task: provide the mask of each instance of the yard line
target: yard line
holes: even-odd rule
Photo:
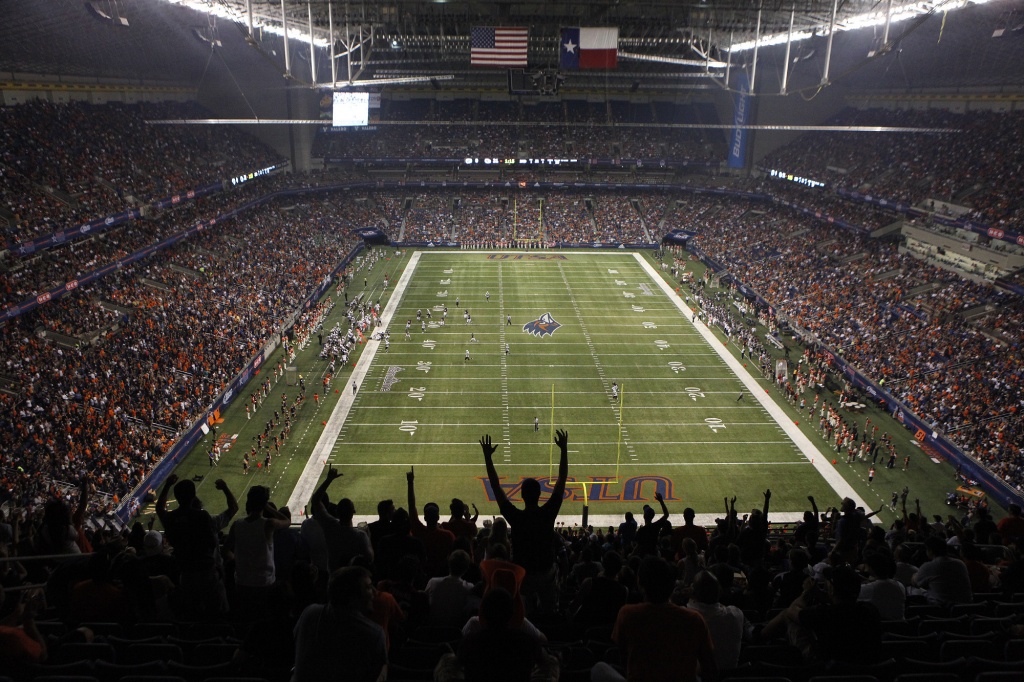
[[[777,423],[793,441],[804,456],[809,459],[819,473],[840,497],[849,497],[859,506],[866,508],[871,507],[856,492],[852,487],[828,462],[830,458],[823,455],[767,392],[762,393],[763,387],[756,378],[745,371],[740,361],[730,353],[722,348],[721,342],[707,326],[699,322],[693,322],[694,326],[705,338],[710,346],[719,352],[723,360],[745,386],[747,393],[760,403]],[[689,309],[683,300],[659,274],[655,269],[638,254],[634,253],[634,258],[648,273],[658,286],[678,308],[684,315]]]

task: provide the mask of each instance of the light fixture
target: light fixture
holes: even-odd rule
[[[914,2],[892,9],[889,20],[892,24],[937,11],[951,11],[964,8],[969,5],[978,5],[987,4],[995,0],[919,0]],[[839,32],[882,26],[886,23],[886,12],[883,10],[851,15],[841,20],[837,19],[835,30]],[[757,42],[758,47],[766,47],[786,43],[789,34],[785,32],[773,34],[764,34]],[[792,42],[807,40],[815,35],[818,30],[822,36],[828,34],[828,24],[813,29],[794,32],[792,36]],[[733,53],[754,49],[755,43],[753,39],[721,48]]]

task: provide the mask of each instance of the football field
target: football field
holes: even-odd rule
[[[301,510],[329,464],[346,475],[330,489],[331,499],[351,497],[361,517],[373,517],[378,499],[392,498],[399,507],[406,503],[406,472],[414,468],[418,507],[435,500],[444,511],[453,496],[476,505],[485,517],[497,513],[484,468],[479,439],[488,433],[499,447],[493,459],[509,496],[515,500],[524,477],[546,480],[555,473],[558,453],[551,445],[554,428],[569,431],[569,488],[561,513],[568,524],[580,520],[586,500],[592,524],[618,523],[624,511],[638,512],[660,492],[675,515],[690,505],[707,524],[723,513],[724,498],[736,496],[740,513],[762,505],[764,489],[772,489],[771,516],[777,521],[798,519],[813,494],[823,508],[847,495],[862,501],[767,393],[767,381],[752,373],[700,322],[654,268],[648,255],[619,252],[418,252],[412,253],[381,316],[390,332],[390,347],[369,340],[329,415],[321,408],[326,425],[305,462],[300,452],[288,469],[300,474],[287,504]]]

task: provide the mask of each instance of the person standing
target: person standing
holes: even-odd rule
[[[539,432],[539,417],[535,416],[534,423],[534,430],[535,432]]]
[[[511,315],[509,314],[507,314],[506,319],[506,326],[511,326],[512,324]]]
[[[643,559],[637,575],[644,602],[640,604],[628,604],[620,608],[612,633],[612,639],[619,647],[626,672],[625,677],[604,662],[597,663],[591,671],[591,680],[602,682],[629,680],[642,680],[652,682],[717,682],[718,668],[708,625],[700,613],[672,604],[669,600],[675,584],[674,568],[660,557],[648,556]]]
[[[361,682],[370,682],[386,679],[388,661],[384,629],[369,618],[373,608],[374,590],[370,572],[360,566],[349,566],[337,570],[331,576],[328,588],[328,603],[308,605],[300,616],[294,630],[295,646],[295,664],[291,678],[291,682],[317,682],[330,679],[343,679]]]
[[[352,388],[353,394],[356,394],[357,390],[357,384],[354,380],[352,383]]]
[[[493,444],[489,435],[483,436],[480,441],[490,485],[502,515],[511,527],[514,539],[512,561],[526,570],[521,590],[528,613],[535,610],[555,612],[558,598],[556,557],[553,545],[554,525],[563,500],[568,470],[568,435],[566,430],[558,430],[554,441],[561,451],[557,478],[549,498],[542,506],[539,501],[541,492],[540,482],[533,478],[528,478],[523,481],[520,492],[525,506],[521,510],[511,503],[502,487],[492,459],[497,447]]]
[[[266,616],[271,605],[272,589],[276,581],[276,569],[274,559],[274,531],[290,527],[290,520],[270,504],[270,489],[257,485],[249,489],[245,506],[246,516],[232,524],[229,534],[229,545],[233,548],[235,559],[235,607],[250,619],[259,619]]]
[[[872,482],[875,475],[876,471],[873,465],[869,469],[868,476],[868,480],[869,486]]]

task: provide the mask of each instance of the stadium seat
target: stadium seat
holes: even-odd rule
[[[172,661],[183,662],[183,654],[181,648],[174,644],[164,643],[138,643],[130,645],[119,653],[118,662],[126,664],[133,664],[157,661],[167,662]]]
[[[184,678],[188,682],[205,682],[205,680],[220,677],[227,677],[238,673],[238,668],[234,662],[215,665],[202,666],[189,665],[172,661],[167,663],[166,668],[167,674]]]
[[[940,650],[940,660],[944,662],[967,656],[974,656],[986,659],[999,659],[1002,655],[1002,647],[992,640],[970,640],[952,639],[942,643]]]
[[[971,635],[998,634],[1005,634],[1009,633],[1011,626],[1015,623],[1016,619],[1013,615],[1000,618],[977,617],[972,620],[970,629]]]
[[[1009,639],[1004,646],[1004,660],[1009,662],[1014,661],[1024,661],[1024,639]]]
[[[994,603],[994,608],[992,613],[995,617],[1016,616],[1024,616],[1024,602],[1018,602],[998,602]]]
[[[972,656],[967,659],[966,667],[968,671],[972,673],[1009,671],[1016,671],[1020,677],[1021,671],[1021,665],[1019,661],[1007,661],[992,659],[987,659],[980,657]]]
[[[114,622],[82,622],[77,626],[90,629],[96,637],[116,636],[123,637],[125,629],[122,624]]]
[[[973,602],[971,603],[951,605],[949,614],[951,618],[955,618],[966,615],[971,615],[980,616],[989,615],[992,611],[991,605],[987,602]]]
[[[906,619],[908,620],[888,621],[882,621],[882,630],[883,634],[892,634],[906,636],[912,636],[917,634],[919,623],[919,619]]]
[[[227,644],[226,643],[202,643],[197,645],[189,651],[185,661],[190,664],[198,666],[223,664],[233,661],[238,653],[239,647],[234,644]]]
[[[919,625],[919,635],[926,635],[931,633],[948,634],[968,634],[970,630],[970,624],[966,616],[954,619],[952,618],[945,618],[923,619]]]
[[[876,663],[868,664],[852,664],[846,663],[838,664],[834,664],[833,668],[844,675],[873,677],[880,682],[892,682],[897,673],[898,667],[897,662],[893,657]]]
[[[101,661],[114,662],[116,658],[114,647],[110,643],[98,642],[66,642],[59,645],[50,651],[50,661],[56,664],[87,660],[92,661]]]
[[[155,661],[121,664],[102,661],[96,661],[95,666],[95,675],[103,682],[116,682],[126,675],[163,675],[166,667],[162,661]]]
[[[154,637],[175,637],[179,635],[179,626],[175,623],[149,622],[135,624],[125,632],[125,638],[140,639],[148,639]]]
[[[189,640],[204,640],[216,637],[224,638],[233,637],[237,634],[233,625],[229,623],[183,623],[178,625],[179,631],[178,638]]]
[[[938,639],[928,640],[882,640],[879,649],[880,655],[884,658],[895,658],[908,657],[921,660],[926,660],[934,657],[938,649]]]
[[[898,676],[894,682],[961,682],[960,674],[952,673],[906,673]]]
[[[95,672],[95,667],[92,661],[86,660],[79,660],[73,662],[61,664],[50,663],[30,665],[28,669],[28,678],[33,680],[45,676],[94,676]]]
[[[988,671],[979,673],[973,678],[973,682],[1020,682],[1022,674],[1020,670],[1019,669],[1012,671]]]
[[[962,658],[941,662],[933,660],[921,660],[909,658],[897,659],[897,675],[913,673],[934,673],[936,674],[947,673],[959,674],[966,669],[967,662],[966,658]]]

